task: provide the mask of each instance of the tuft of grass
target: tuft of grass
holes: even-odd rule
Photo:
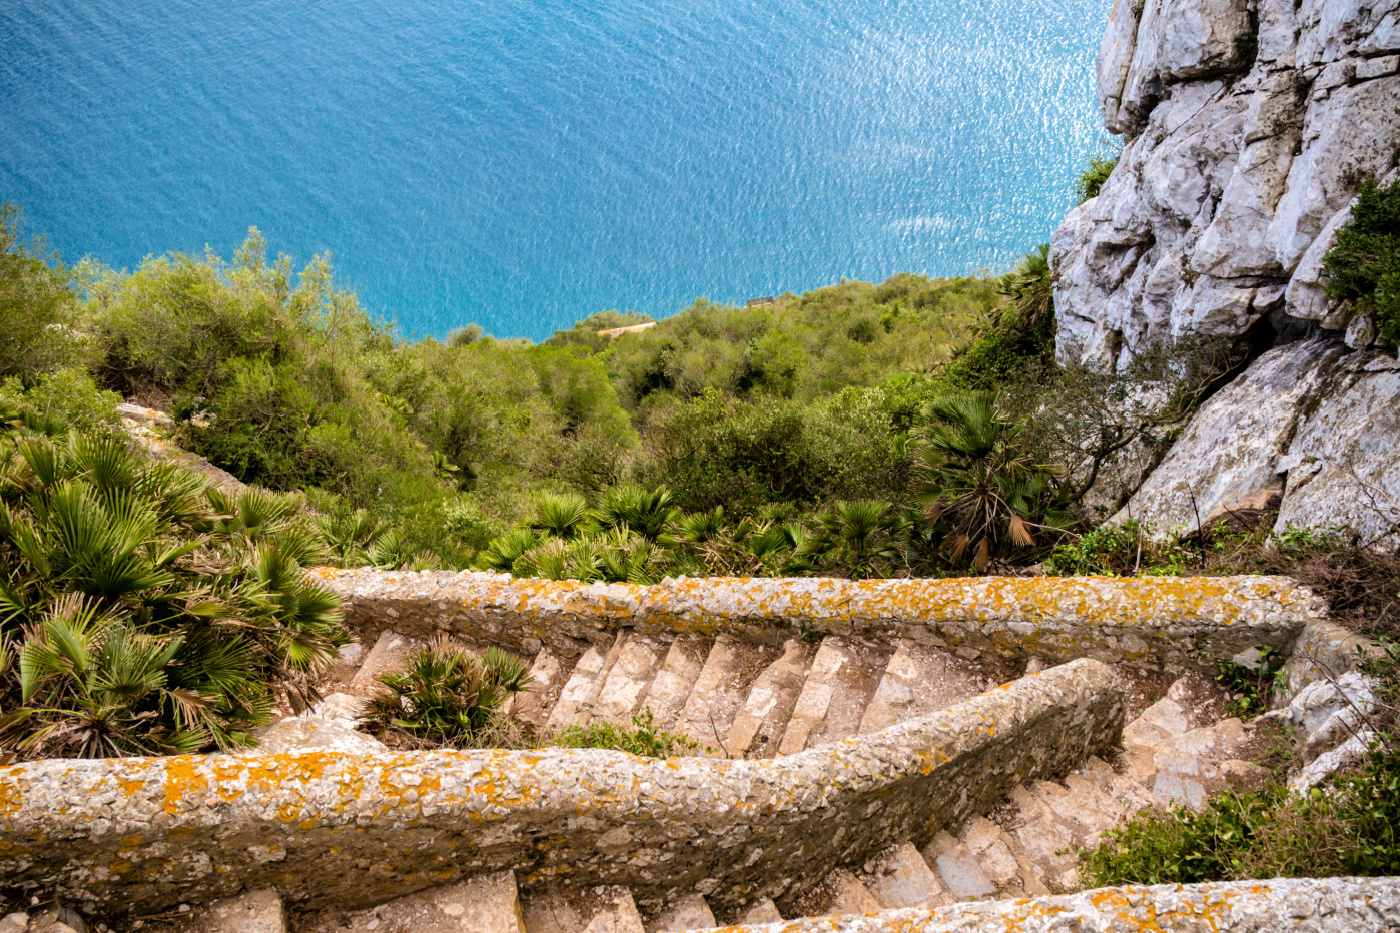
[[[699,747],[697,742],[685,736],[655,728],[653,714],[649,708],[632,717],[630,728],[606,721],[594,721],[585,726],[572,726],[555,739],[554,746],[569,748],[591,748],[615,750],[642,757],[661,759],[695,754]]]

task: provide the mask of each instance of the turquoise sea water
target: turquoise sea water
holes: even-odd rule
[[[1092,65],[1109,0],[391,0],[83,0],[0,3],[0,197],[26,207],[28,225],[71,261],[85,254],[128,268],[153,251],[215,249],[228,257],[250,224],[299,263],[325,249],[368,309],[398,320],[403,333],[436,334],[475,320],[497,335],[539,338],[599,309],[622,308],[669,315],[702,294],[725,302],[813,287],[847,277],[879,280],[896,271],[957,274],[1005,264],[1047,237],[1070,203],[1072,178],[1103,135],[1094,104]]]

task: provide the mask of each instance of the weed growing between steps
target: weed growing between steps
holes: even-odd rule
[[[1246,720],[1252,719],[1268,711],[1275,680],[1282,668],[1282,658],[1278,649],[1271,646],[1259,646],[1258,667],[1250,667],[1230,661],[1222,661],[1218,663],[1216,679],[1231,695],[1228,715]]]
[[[1368,727],[1380,735],[1361,765],[1302,795],[1276,783],[1249,792],[1229,792],[1213,798],[1201,814],[1184,807],[1145,810],[1118,830],[1109,831],[1098,847],[1083,853],[1085,880],[1091,886],[1174,883],[1283,877],[1326,877],[1356,875],[1392,875],[1400,873],[1400,747],[1395,739],[1396,708],[1400,701],[1400,649],[1389,643],[1383,656],[1366,660],[1362,667],[1377,680],[1377,711],[1366,718]]]
[[[549,744],[557,747],[578,748],[609,749],[643,757],[661,759],[698,754],[699,744],[685,736],[655,728],[651,709],[646,709],[641,713],[632,717],[630,728],[602,720],[596,720],[585,726],[571,726]]]

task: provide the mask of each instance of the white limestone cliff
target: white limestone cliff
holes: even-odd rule
[[[1123,512],[1167,528],[1191,529],[1216,514],[1282,497],[1280,523],[1319,526],[1342,521],[1374,537],[1400,516],[1400,394],[1392,350],[1370,350],[1374,328],[1325,296],[1321,263],[1363,182],[1400,178],[1400,0],[1116,0],[1098,59],[1099,94],[1106,128],[1127,140],[1119,164],[1097,197],[1072,210],[1052,238],[1058,354],[1064,362],[1121,367],[1148,346],[1192,336],[1244,337],[1275,346],[1209,403]]]

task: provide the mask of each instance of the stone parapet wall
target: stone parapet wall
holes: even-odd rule
[[[571,886],[628,885],[644,907],[655,907],[684,893],[701,893],[722,910],[768,895],[782,903],[815,884],[835,866],[860,863],[899,838],[924,843],[939,829],[992,809],[1015,785],[1064,773],[1115,743],[1125,722],[1121,689],[1107,665],[1082,659],[998,688],[941,712],[843,742],[775,760],[647,759],[599,750],[451,751],[372,755],[325,753],[33,762],[0,769],[0,884],[20,892],[41,890],[64,897],[91,913],[147,913],[274,885],[297,910],[365,908],[423,888],[512,868],[526,889],[559,880]]]
[[[863,917],[817,918],[778,923],[724,928],[724,933],[1115,933],[1134,930],[1143,933],[1254,933],[1295,929],[1318,933],[1379,933],[1400,929],[1400,878],[1336,878],[1332,879],[1295,879],[1100,889],[1073,895],[963,904],[931,911],[918,909],[894,910]]]
[[[653,587],[512,578],[506,574],[434,572],[412,573],[322,569],[314,572],[348,602],[346,624],[368,643],[386,629],[418,637],[447,631],[531,655],[544,645],[571,657],[623,627],[666,638],[680,634],[725,635],[778,645],[799,634],[843,636],[892,644],[898,637],[946,648],[970,648],[1017,660],[1035,656],[1055,663],[1088,656],[1108,663],[1127,661],[1154,667],[1214,667],[1215,662],[1261,644],[1287,650],[1307,622],[1325,616],[1324,603],[1288,578],[1257,576],[1225,578],[960,578],[936,580],[882,580],[706,578],[668,580]]]

